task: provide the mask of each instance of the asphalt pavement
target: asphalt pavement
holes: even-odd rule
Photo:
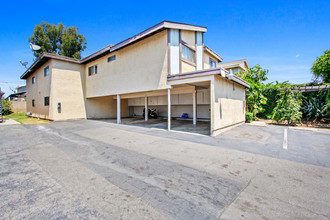
[[[248,125],[239,126],[215,138],[203,135],[195,135],[133,126],[119,125],[100,121],[79,120],[58,122],[40,125],[9,125],[0,127],[0,219],[74,219],[78,218],[91,219],[236,219],[240,218],[253,219],[330,219],[330,213],[330,148],[329,144],[330,134],[328,130],[300,130],[293,128],[287,129],[287,148],[284,147],[285,128],[278,126],[261,127]]]

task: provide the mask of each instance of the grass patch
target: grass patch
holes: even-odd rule
[[[12,119],[20,123],[21,124],[42,124],[51,122],[52,121],[41,119],[39,119],[27,116],[25,113],[15,113],[8,115],[4,116],[4,118],[11,119]]]

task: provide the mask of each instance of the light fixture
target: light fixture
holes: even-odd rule
[[[229,71],[229,75],[228,73],[227,77],[229,80],[233,80],[235,75],[234,76],[233,72],[231,68]]]

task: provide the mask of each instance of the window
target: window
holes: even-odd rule
[[[44,106],[49,106],[49,95],[48,97],[44,97]]]
[[[211,68],[216,68],[217,64],[216,65],[216,61],[211,58],[209,58],[210,69]]]
[[[193,63],[195,63],[195,51],[194,51],[188,47],[184,45],[182,45],[182,58],[183,58]]]
[[[97,65],[95,65],[88,68],[88,75],[90,76],[96,74],[97,74]]]
[[[116,55],[115,55],[108,57],[107,61],[110,62],[116,60]]]
[[[32,84],[35,84],[35,76],[33,76],[32,79]]]
[[[35,101],[36,100],[32,99],[32,107],[35,107]]]
[[[48,65],[45,69],[44,67],[44,76],[48,76],[49,74],[49,67]]]

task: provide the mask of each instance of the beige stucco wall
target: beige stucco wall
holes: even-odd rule
[[[192,105],[172,105],[171,108],[171,117],[173,117],[177,118],[181,117],[183,113],[188,113],[188,117],[191,118],[193,117],[193,110]],[[210,105],[197,105],[197,118],[200,119],[210,119]],[[168,110],[167,106],[159,106],[151,105],[147,107],[150,109],[156,109],[160,117],[165,117],[165,119],[168,115]],[[133,116],[133,113],[138,116],[142,116],[144,106],[133,106],[135,107],[131,107],[132,111],[130,116]]]
[[[172,117],[180,117],[184,113],[188,113],[190,119],[193,117],[193,97],[192,93],[185,93],[181,94],[171,94],[171,113]],[[204,119],[210,119],[210,95],[209,97],[210,89],[204,89],[202,90],[197,90],[197,118]],[[159,116],[166,117],[168,116],[168,111],[167,104],[168,102],[167,95],[163,95],[161,96],[156,96],[148,97],[148,108],[153,109],[151,108],[156,108],[159,114]],[[128,105],[130,108],[130,116],[136,115],[141,116],[143,112],[145,99],[143,96],[139,98],[132,98],[128,99]]]
[[[27,110],[27,105],[26,101],[14,101],[16,100],[10,102],[12,103],[11,106],[11,111],[15,113],[25,113]]]
[[[27,91],[26,101],[27,103],[27,112],[31,112],[33,116],[43,118],[50,119],[49,110],[49,106],[44,106],[44,97],[49,96],[50,96],[50,88],[52,72],[52,60],[51,60],[47,62],[31,75],[26,79]],[[44,74],[44,68],[46,67],[49,66],[49,75],[45,77]],[[32,79],[33,75],[36,79],[36,80],[35,84],[32,84]],[[35,101],[35,107],[32,107],[32,102],[33,98]]]
[[[100,119],[117,118],[117,99],[116,99],[112,96],[104,96],[106,97],[88,98],[86,100],[87,118],[94,119]],[[128,117],[129,115],[128,100],[126,99],[121,99],[121,117]]]
[[[50,95],[50,118],[54,120],[79,119],[86,118],[86,113],[84,96],[83,87],[84,67],[83,65],[62,61],[57,60],[53,60],[52,63],[51,88]],[[61,111],[58,111],[57,103],[61,103]]]
[[[185,30],[181,30],[181,39],[190,46],[196,47],[195,46],[195,33],[197,32],[193,31]]]
[[[183,61],[182,62],[182,73],[191,72],[196,71],[196,66],[190,64]]]
[[[212,55],[206,51],[204,49],[203,61],[204,69],[210,69],[209,58],[211,58],[217,62],[217,58],[216,58]]]
[[[86,83],[86,94],[87,98],[111,95],[153,90],[167,88],[166,81],[168,72],[167,49],[167,31],[163,31],[134,44],[85,65]],[[98,66],[98,74],[88,76],[88,67],[95,65],[96,63]],[[111,62],[107,62],[107,58],[113,55],[116,55],[116,60]]]
[[[224,131],[226,128],[245,122],[245,88],[242,86],[234,82],[217,75],[215,75],[211,83],[211,113],[212,117],[211,126],[211,135],[216,135]]]

